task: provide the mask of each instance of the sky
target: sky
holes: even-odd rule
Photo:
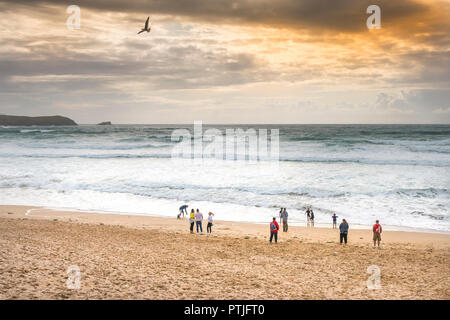
[[[0,0],[0,114],[37,116],[42,115],[64,115],[82,124],[110,121],[117,124],[192,123],[196,120],[214,123],[450,123],[450,0],[415,1],[337,0],[126,0],[79,0],[69,1]],[[373,3],[381,8],[381,29],[368,29],[366,8]],[[80,29],[68,29],[66,22],[71,14],[65,11],[70,4],[80,6]],[[151,21],[151,32],[138,34],[148,15]]]

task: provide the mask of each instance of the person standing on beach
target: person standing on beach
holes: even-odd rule
[[[272,243],[272,239],[275,238],[275,243],[277,243],[278,232],[279,228],[279,224],[277,222],[275,217],[273,217],[273,221],[270,224],[270,243]]]
[[[190,213],[189,221],[190,223],[190,231],[191,235],[193,233],[195,218],[195,212],[193,208]]]
[[[212,233],[213,219],[213,215],[215,215],[211,212],[209,212],[208,215],[207,233],[207,235],[209,235]]]
[[[287,232],[288,230],[288,211],[287,213],[286,208],[283,209],[282,218],[283,228],[283,232]]]
[[[185,213],[187,217],[188,214],[187,209],[188,205],[184,204],[186,205],[182,205],[179,209],[179,213],[178,218],[182,217],[184,218]]]
[[[282,223],[283,217],[283,208],[280,208],[279,217],[280,225]]]
[[[335,213],[334,212],[332,217],[333,221],[333,228],[336,228],[337,222],[337,217]]]
[[[342,222],[339,227],[340,233],[340,244],[342,245],[344,239],[345,244],[346,246],[347,242],[347,238],[348,234],[349,226],[346,220],[347,219],[342,219]]]
[[[196,229],[197,235],[199,232],[199,228],[202,235],[203,233],[202,224],[203,216],[201,212],[200,212],[198,208],[195,215]]]
[[[307,226],[309,226],[310,222],[310,208],[308,207],[306,211],[307,221]]]
[[[376,220],[376,222],[373,226],[373,241],[374,243],[373,248],[376,248],[376,244],[378,241],[378,248],[380,248],[381,237],[382,229],[381,225],[379,224],[379,220]]]
[[[311,226],[314,227],[314,213],[312,209],[310,211],[310,218]]]

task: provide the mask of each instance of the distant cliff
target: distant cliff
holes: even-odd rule
[[[98,125],[111,125],[113,124],[109,121],[105,122],[98,123]]]
[[[48,116],[34,117],[18,116],[0,115],[0,125],[13,126],[34,126],[32,125],[39,126],[76,126],[77,124],[72,120],[66,117],[58,116]]]

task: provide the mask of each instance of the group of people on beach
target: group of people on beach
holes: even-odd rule
[[[279,213],[280,225],[282,222],[283,228],[283,232],[287,232],[288,230],[288,213],[286,208],[281,208]],[[311,207],[308,207],[305,213],[307,218],[307,226],[315,227],[314,226],[314,213]]]
[[[194,223],[196,227],[196,233],[199,234],[199,233],[203,235],[203,219],[204,219],[203,215],[199,210],[197,207],[196,211],[192,208],[189,215],[190,229],[190,233],[193,234],[194,232]],[[209,212],[207,217],[208,221],[207,226],[207,235],[210,235],[212,233],[213,219],[214,213],[210,212]],[[188,216],[187,208],[190,206],[186,205],[182,205],[179,209],[179,213],[177,217],[179,219],[183,218]]]
[[[280,225],[276,220],[275,216],[270,224],[270,244],[274,240],[277,244],[278,236],[278,232],[282,223],[283,227],[283,232],[288,232],[288,213],[286,208],[281,208],[279,213]],[[349,223],[344,218],[339,226],[340,239],[339,241],[342,246],[342,244],[346,245],[348,240]],[[376,222],[373,226],[373,241],[374,243],[373,248],[380,247],[382,227],[379,223],[379,220],[376,220]],[[307,218],[307,226],[314,227],[314,213],[312,208],[308,207],[305,213]],[[338,216],[334,212],[332,216],[333,225],[333,229],[337,229],[337,220]]]
[[[288,230],[288,213],[286,208],[281,208],[279,214],[280,224],[284,225],[283,226],[283,232],[287,232]],[[308,207],[305,213],[307,218],[307,226],[315,227],[314,226],[314,213],[311,207]]]
[[[311,207],[308,207],[305,213],[307,218],[307,226],[311,226],[314,227],[314,213]]]
[[[279,223],[277,222],[275,217],[273,217],[273,221],[270,224],[270,243],[272,243],[273,238],[277,244],[278,236],[278,232],[280,228]],[[288,230],[288,213],[286,208],[280,208],[279,214],[280,224],[282,224],[283,228],[283,232],[287,232]],[[314,226],[314,213],[311,207],[308,207],[305,213],[307,217],[307,226]]]
[[[382,228],[380,224],[379,225],[379,220],[376,220],[376,222],[373,226],[373,248],[380,247]],[[346,219],[342,219],[342,221],[340,225],[339,224],[340,238],[340,244],[342,244],[346,245],[347,243],[347,239],[349,227],[348,223]],[[335,213],[334,212],[332,217],[333,221],[333,228],[336,228],[336,222],[338,215],[337,217]]]
[[[286,208],[281,208],[279,213],[280,221],[283,225],[283,232],[287,232],[288,230],[288,211],[287,213]]]
[[[277,221],[275,216],[270,224],[270,244],[274,240],[276,244],[278,240],[278,230],[279,232],[281,223],[283,227],[283,232],[288,232],[288,213],[286,208],[281,208],[279,214],[280,224]],[[203,228],[202,223],[204,218],[202,213],[197,208],[196,211],[192,209],[189,215],[190,229],[190,233],[194,234],[194,223],[196,226],[196,234],[203,234]],[[339,239],[340,244],[347,245],[349,225],[345,218],[343,219],[339,226],[340,240]],[[376,222],[373,226],[373,248],[380,247],[382,228],[377,219]],[[311,226],[314,227],[314,213],[311,207],[308,207],[305,213],[307,217],[307,226]],[[180,219],[188,216],[187,208],[190,207],[187,204],[180,206],[177,218]],[[212,234],[213,219],[214,213],[210,212],[208,214],[207,235]],[[333,229],[336,229],[338,217],[334,212],[332,216],[333,225]]]

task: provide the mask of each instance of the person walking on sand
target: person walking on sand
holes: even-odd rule
[[[203,233],[202,224],[203,216],[201,212],[200,212],[198,208],[195,214],[196,229],[197,235],[199,232],[199,228],[202,235]]]
[[[307,226],[309,226],[310,222],[310,208],[308,207],[306,211],[307,221]]]
[[[214,213],[210,212],[208,214],[207,234],[208,235],[210,235],[212,233],[213,219]]]
[[[278,233],[279,228],[279,224],[277,222],[275,217],[273,217],[273,221],[270,224],[270,243],[272,243],[272,239],[275,238],[275,243],[277,243]]]
[[[184,218],[185,213],[187,217],[188,213],[187,211],[188,205],[184,204],[186,205],[182,205],[179,209],[179,213],[178,218],[182,217]]]
[[[381,237],[382,229],[381,225],[379,224],[379,220],[376,220],[376,222],[373,226],[373,244],[374,242],[373,248],[376,248],[376,243],[378,243],[378,248],[380,248]]]
[[[283,232],[287,232],[288,230],[288,211],[287,213],[286,208],[283,209],[282,218],[283,228]]]
[[[190,223],[190,233],[193,234],[194,232],[193,233],[195,218],[195,212],[193,208],[190,213],[189,221]]]
[[[346,220],[347,219],[342,219],[342,222],[339,227],[340,233],[340,244],[342,245],[344,239],[345,244],[346,246],[347,242],[347,238],[348,234],[349,226]]]
[[[334,212],[332,217],[333,221],[333,228],[336,228],[337,222],[338,215],[337,217],[335,213]]]

